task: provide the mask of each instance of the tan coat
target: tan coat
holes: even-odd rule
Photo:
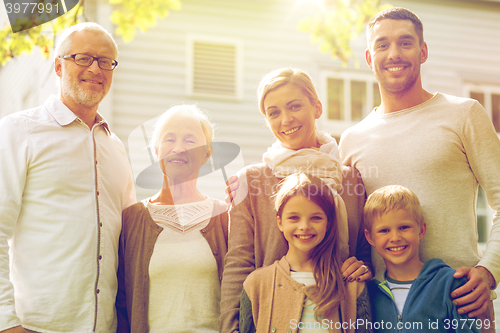
[[[302,284],[294,280],[290,275],[290,268],[289,264],[284,257],[280,261],[276,261],[273,265],[258,269],[248,276],[243,285],[245,291],[252,305],[252,314],[256,328],[256,332],[298,332],[297,325],[293,325],[292,322],[299,323],[301,318],[305,299],[309,297],[315,301],[308,291],[309,287]],[[351,323],[356,322],[356,302],[358,297],[365,287],[365,282],[354,282],[347,284],[346,297],[340,304],[340,308],[335,317],[328,318],[328,322],[338,323],[344,323],[344,330],[337,330],[334,325],[329,324],[330,332],[335,332],[354,333]]]
[[[238,331],[238,320],[239,306],[243,283],[247,276],[257,268],[267,266],[282,258],[287,252],[287,246],[276,224],[276,212],[274,208],[274,202],[271,197],[280,180],[275,177],[271,169],[263,163],[249,166],[239,172],[238,177],[240,183],[230,211],[230,234],[221,289],[221,316],[219,320],[220,332],[225,333]],[[343,168],[343,189],[340,193],[345,203],[348,215],[349,237],[349,250],[350,256],[355,256],[360,260],[371,262],[371,248],[364,235],[363,210],[365,199],[364,187],[358,171],[353,168]]]

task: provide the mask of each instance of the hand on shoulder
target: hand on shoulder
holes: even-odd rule
[[[229,177],[227,181],[227,186],[225,190],[226,195],[225,200],[225,202],[229,205],[231,205],[234,198],[236,194],[236,190],[237,190],[239,186],[238,177],[237,175],[232,175],[234,176]]]
[[[362,261],[359,260],[355,257],[350,257],[342,264],[341,270],[343,277],[347,282],[351,282],[357,280],[358,282],[371,280],[373,276],[372,273],[370,264],[366,264]]]
[[[486,268],[481,266],[473,267],[464,267],[458,268],[454,275],[455,278],[461,278],[465,276],[468,280],[468,282],[462,286],[454,290],[451,295],[454,304],[457,306],[459,314],[467,314],[470,318],[478,316],[486,311],[490,298],[490,288],[495,285],[495,281],[492,275]]]

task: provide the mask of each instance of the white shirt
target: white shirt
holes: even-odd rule
[[[311,298],[307,297],[304,302],[304,304],[299,326],[298,333],[329,332],[328,325],[325,325],[323,322],[324,317],[320,316],[317,319],[315,313],[316,305]],[[300,283],[303,283],[305,286],[316,285],[316,281],[313,272],[299,272],[291,271],[290,274],[291,278]]]
[[[391,291],[395,303],[399,313],[399,315],[402,315],[405,303],[410,290],[414,281],[415,280],[409,281],[400,281],[394,280],[388,277],[386,272],[385,280],[387,285]]]
[[[121,211],[136,200],[130,168],[123,144],[109,129],[105,121],[98,114],[96,123],[91,130],[55,96],[50,96],[43,106],[6,116],[0,122],[0,331],[21,324],[26,328],[41,332],[115,332],[116,320],[114,305],[117,287],[116,277],[118,244],[121,227]],[[9,276],[9,256],[10,260],[10,281]]]
[[[145,199],[145,203],[154,221],[165,229],[158,235],[149,264],[149,290],[148,323],[150,333],[178,333],[185,332],[208,333],[219,333],[218,321],[220,314],[220,303],[221,295],[217,264],[209,244],[200,231],[209,225],[211,215],[214,209],[214,199],[208,198],[202,201],[177,205],[154,205]],[[185,230],[179,229],[179,225],[172,226],[172,221],[166,222],[165,217],[173,213],[179,213],[177,221],[181,222],[186,218],[186,212],[199,212],[200,218],[192,214],[187,214],[198,223]]]

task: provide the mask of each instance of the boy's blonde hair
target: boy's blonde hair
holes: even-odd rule
[[[368,198],[364,208],[364,219],[365,227],[370,233],[375,219],[390,211],[401,209],[403,209],[410,213],[410,214],[419,227],[421,228],[424,222],[424,218],[418,197],[410,190],[402,186],[396,185],[392,185],[383,187],[373,192]]]

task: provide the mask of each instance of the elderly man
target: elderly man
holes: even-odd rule
[[[467,276],[468,283],[450,293],[460,314],[468,313],[470,318],[480,314],[493,319],[490,291],[497,286],[500,276],[500,142],[484,109],[477,101],[439,93],[431,94],[422,88],[420,67],[428,58],[428,47],[424,40],[422,22],[415,14],[405,8],[391,8],[376,15],[367,25],[368,48],[365,54],[367,63],[374,73],[379,83],[382,102],[364,120],[344,132],[340,141],[340,150],[344,163],[360,170],[368,195],[383,186],[397,184],[407,187],[417,194],[421,202],[428,231],[420,248],[420,258],[424,261],[433,258],[440,258],[457,270],[455,277]],[[479,183],[485,189],[490,205],[496,212],[486,251],[483,256],[478,248],[475,205]],[[380,256],[375,255],[373,262],[378,276],[383,275],[384,269]]]
[[[67,29],[62,35],[55,51],[55,70],[60,82],[59,97],[50,96],[44,105],[4,117],[0,122],[0,332],[114,332],[116,328],[114,303],[117,287],[116,275],[118,242],[121,228],[121,211],[136,200],[129,163],[122,143],[109,129],[107,123],[97,111],[98,106],[109,90],[117,60],[117,46],[109,33],[96,23],[83,23]]]

